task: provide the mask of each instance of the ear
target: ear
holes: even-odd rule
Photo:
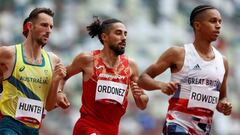
[[[108,37],[106,33],[102,33],[101,36],[101,37],[103,41],[107,40],[107,36]]]
[[[27,21],[26,26],[28,29],[29,30],[33,27],[33,23],[32,22],[28,22]]]
[[[200,28],[200,22],[198,21],[194,21],[193,24],[193,28],[194,26],[195,30],[199,30]]]

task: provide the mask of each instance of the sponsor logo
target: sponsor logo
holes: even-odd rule
[[[26,66],[22,66],[19,70],[20,72],[24,71],[25,67]]]
[[[198,65],[200,64],[196,64],[193,69],[194,70],[201,70],[200,66]]]
[[[125,79],[125,76],[117,75],[104,74],[100,74],[99,77],[107,78],[112,79]]]
[[[96,69],[100,69],[105,67],[101,65],[99,66],[97,66]]]

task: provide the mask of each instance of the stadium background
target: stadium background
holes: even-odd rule
[[[131,58],[135,60],[139,65],[141,72],[152,63],[155,62],[161,53],[172,45],[182,45],[193,41],[193,32],[189,24],[189,19],[190,13],[195,6],[202,4],[211,4],[219,9],[222,15],[223,23],[220,38],[213,44],[228,58],[230,68],[228,86],[228,96],[233,105],[233,112],[231,116],[226,117],[219,113],[215,113],[211,135],[239,135],[240,131],[240,104],[239,100],[240,96],[240,64],[239,60],[240,56],[240,38],[239,34],[240,28],[240,0],[0,0],[0,44],[15,44],[23,41],[22,30],[22,23],[32,9],[36,7],[49,7],[55,11],[54,28],[48,44],[46,47],[48,51],[52,51],[61,57],[65,65],[70,64],[73,59],[78,53],[95,49],[100,49],[102,46],[97,38],[92,40],[87,34],[85,26],[92,22],[92,16],[97,15],[103,18],[107,18],[111,17],[120,19],[125,23],[128,29],[128,36],[126,54]],[[168,97],[160,92],[157,91],[153,92],[147,92],[150,98],[149,105],[145,111],[140,111],[136,108],[130,93],[129,104],[126,115],[122,118],[120,128],[120,135],[159,135],[162,129],[168,103]],[[66,110],[56,109],[48,114],[44,120],[41,130],[41,135],[70,135],[75,122],[79,116],[79,108],[81,104],[81,76],[77,75],[69,80],[66,85],[65,90],[71,102],[71,107]],[[169,70],[156,79],[164,81],[169,81]]]

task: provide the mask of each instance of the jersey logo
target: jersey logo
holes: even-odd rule
[[[26,66],[22,66],[19,70],[20,72],[24,71],[25,67]]]
[[[105,67],[101,65],[99,66],[97,66],[96,69],[100,69]]]
[[[198,65],[200,64],[196,64],[193,69],[194,70],[201,70],[200,66]]]
[[[44,70],[45,75],[48,75],[48,70]]]

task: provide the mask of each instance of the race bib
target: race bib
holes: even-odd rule
[[[98,80],[97,84],[95,100],[99,100],[106,99],[113,100],[119,102],[121,104],[122,104],[126,93],[127,85],[125,84],[115,82],[111,81],[103,80]]]
[[[40,101],[26,98],[20,97],[19,97],[16,110],[16,116],[15,114],[16,119],[17,119],[27,122],[37,124],[41,123],[42,116],[43,110],[43,103]]]
[[[219,96],[219,92],[217,91],[209,90],[209,87],[205,86],[191,86],[191,90],[189,98],[188,107],[188,108],[197,107],[202,108],[209,109],[213,111],[214,111],[218,102]]]

